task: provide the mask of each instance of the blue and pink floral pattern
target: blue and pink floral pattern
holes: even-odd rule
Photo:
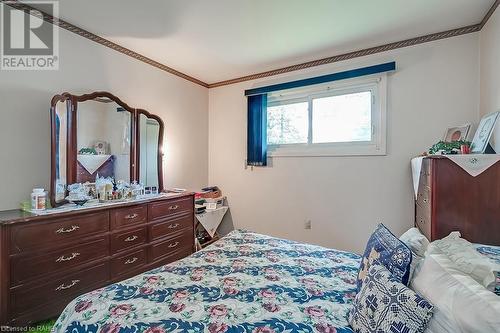
[[[54,326],[54,332],[145,333],[182,332],[248,332],[261,333],[284,332],[314,332],[337,333],[352,332],[346,320],[356,292],[356,278],[360,260],[358,255],[266,236],[244,231],[234,231],[227,236],[205,249],[177,262],[155,269],[132,278],[80,296],[68,305]]]
[[[478,244],[473,244],[473,245],[478,252],[487,257],[494,262],[500,264],[500,247],[498,246],[493,246]]]

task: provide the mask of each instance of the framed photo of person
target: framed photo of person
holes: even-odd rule
[[[471,150],[472,153],[476,153],[480,154],[484,153],[488,145],[494,128],[497,121],[499,117],[500,111],[498,111],[486,115],[482,118],[476,131],[474,137],[472,141]]]
[[[467,139],[471,124],[466,124],[462,126],[448,128],[444,136],[443,141],[448,142],[460,141],[464,141]]]

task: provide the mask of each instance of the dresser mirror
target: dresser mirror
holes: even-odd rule
[[[162,187],[161,180],[158,176],[158,172],[162,167],[161,153],[162,149],[163,125],[161,119],[142,110],[139,110],[138,143],[137,151],[140,157],[138,166],[139,172],[139,181],[147,187]]]
[[[52,121],[54,129],[52,134],[56,136],[52,138],[52,150],[55,151],[55,167],[51,168],[53,173],[52,178],[54,183],[53,192],[55,201],[59,202],[64,201],[66,184],[67,140],[68,127],[67,126],[67,115],[68,117],[67,109],[69,101],[63,100],[58,100],[54,102],[52,114]]]
[[[103,98],[96,100],[89,100],[84,102],[78,103],[77,114],[77,169],[75,183],[94,182],[97,176],[104,177],[110,177],[117,180],[123,180],[130,184],[131,180],[130,170],[133,163],[131,160],[131,139],[132,133],[131,122],[133,113],[128,111],[112,100]]]
[[[159,192],[163,191],[162,156],[163,122],[159,117],[141,109],[133,108],[115,96],[107,92],[97,92],[78,96],[68,93],[54,96],[51,102],[51,152],[52,158],[50,199],[53,207],[66,203],[65,199],[68,193],[68,185],[78,183],[94,184],[97,177],[113,179],[113,182],[123,182],[129,184],[137,181],[147,187],[154,187]]]

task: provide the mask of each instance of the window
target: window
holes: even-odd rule
[[[308,111],[309,107],[307,102],[298,102],[294,103],[288,101],[287,104],[276,104],[267,108],[268,140],[268,145],[286,144],[307,143],[308,141],[308,117],[309,119]]]
[[[384,155],[386,151],[385,142],[385,110],[386,80],[385,75],[375,78],[353,81],[347,84],[327,85],[318,86],[313,89],[277,92],[268,95],[267,120],[267,140],[270,156],[323,156],[346,155]]]

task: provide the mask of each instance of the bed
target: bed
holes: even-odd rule
[[[475,249],[480,253],[485,256],[487,257],[494,262],[498,264],[500,264],[500,246],[495,246],[479,244],[474,244]]]
[[[54,332],[151,333],[176,332],[327,332],[336,333],[352,332],[346,319],[356,292],[356,279],[361,257],[356,254],[275,238],[245,231],[234,231],[205,249],[177,262],[158,268],[121,282],[113,284],[78,297],[67,306],[54,326]]]

